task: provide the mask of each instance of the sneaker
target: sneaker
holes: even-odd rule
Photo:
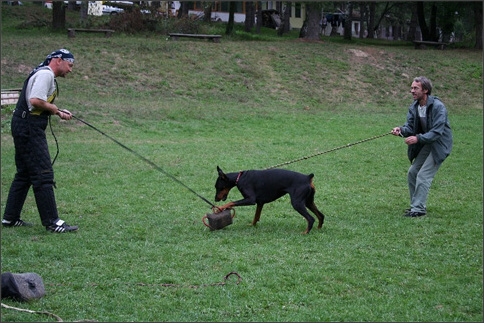
[[[51,225],[47,226],[46,225],[46,230],[51,232],[56,233],[73,232],[78,230],[78,226],[71,226],[66,223],[65,222],[65,221],[59,219],[58,221]]]
[[[426,215],[426,213],[424,212],[409,212],[407,213],[403,216],[412,217],[418,217]]]
[[[8,220],[2,219],[2,225],[5,227],[12,227],[27,226],[31,226],[34,224],[18,219],[19,220],[14,220],[10,221]]]

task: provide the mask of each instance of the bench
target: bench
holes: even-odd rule
[[[429,41],[413,41],[414,45],[415,45],[415,49],[425,49],[427,45],[428,46],[434,46],[442,50],[448,45],[448,43]]]
[[[21,89],[13,89],[9,90],[1,90],[1,104],[2,108],[4,105],[15,105],[19,99]]]
[[[173,33],[169,33],[170,38],[173,40],[178,40],[179,37],[195,38],[204,39],[208,39],[214,42],[220,42],[221,35],[198,34],[193,34]]]
[[[104,29],[93,29],[75,28],[69,28],[67,29],[68,37],[71,38],[75,37],[76,32],[87,32],[104,33],[106,37],[110,37],[113,32],[114,34],[114,30]]]

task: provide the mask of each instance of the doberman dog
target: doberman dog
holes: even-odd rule
[[[304,234],[309,233],[313,226],[315,219],[308,213],[307,208],[313,212],[319,220],[318,229],[321,228],[324,222],[324,214],[318,210],[314,202],[315,188],[313,181],[314,174],[307,175],[292,171],[282,169],[250,170],[225,174],[217,165],[218,177],[215,184],[216,193],[215,198],[215,202],[225,201],[231,189],[236,186],[242,195],[243,199],[232,201],[220,207],[221,210],[236,206],[257,205],[255,215],[251,224],[255,226],[259,220],[264,204],[272,202],[289,193],[293,208],[298,212],[306,219],[308,224]]]

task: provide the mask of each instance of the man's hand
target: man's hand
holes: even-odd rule
[[[408,145],[410,145],[414,144],[418,142],[418,137],[416,136],[410,136],[405,139],[405,143]]]
[[[396,136],[400,136],[401,135],[401,131],[400,127],[396,127],[392,129],[391,133]]]
[[[69,111],[65,109],[61,110],[60,108],[58,111],[58,113],[59,117],[64,120],[68,120],[72,119],[72,113]]]

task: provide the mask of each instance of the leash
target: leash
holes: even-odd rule
[[[352,143],[341,146],[321,152],[320,152],[310,155],[302,157],[286,162],[282,163],[266,168],[266,169],[270,169],[275,168],[293,163],[303,160],[307,159],[327,153],[341,149],[349,147],[365,142],[379,138],[383,137],[392,133],[390,132],[375,136],[365,139]]]
[[[165,171],[160,167],[148,159],[144,157],[132,149],[126,146],[117,140],[110,136],[105,133],[94,126],[72,114],[71,114],[73,118],[83,123],[98,132],[110,139],[123,148],[134,154],[141,159],[149,164],[154,168],[169,177],[173,180],[186,188],[193,193],[212,207],[212,209],[217,207],[207,199],[202,196],[189,187],[185,184],[169,173]]]
[[[56,136],[53,130],[53,127],[52,127],[50,115],[48,117],[48,121],[51,132],[52,135],[55,141],[56,147],[56,154],[52,162],[51,161],[51,166],[53,166],[58,156],[60,151],[59,146],[59,144]]]
[[[45,311],[37,311],[19,308],[7,305],[3,303],[1,303],[1,307],[18,311],[23,312],[25,312],[33,314],[44,314],[48,316],[54,317],[58,322],[64,322],[64,320],[57,315],[56,314]]]

